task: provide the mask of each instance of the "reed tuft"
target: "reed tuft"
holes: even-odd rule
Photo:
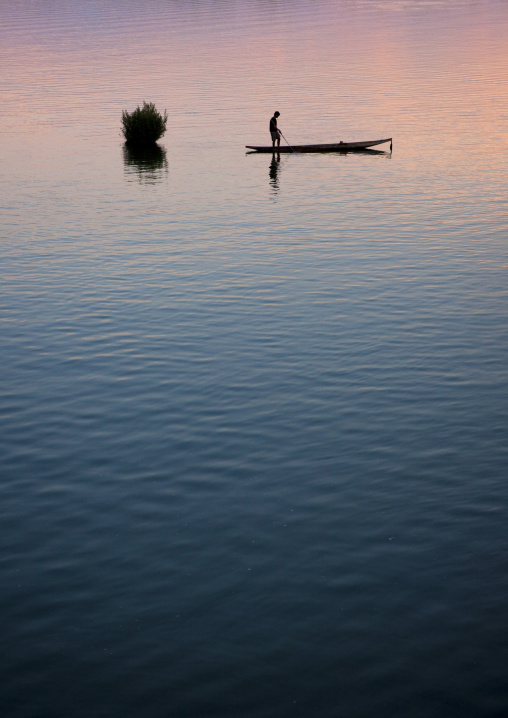
[[[134,146],[147,145],[153,145],[165,133],[168,116],[166,109],[163,116],[158,112],[154,104],[143,102],[143,107],[138,107],[131,113],[124,110],[122,113],[122,131],[127,144]]]

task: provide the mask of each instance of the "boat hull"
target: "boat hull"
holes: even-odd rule
[[[268,153],[315,152],[348,152],[365,149],[388,142],[392,143],[392,138],[382,139],[383,140],[352,142],[344,142],[325,144],[303,145],[281,146],[274,149],[272,146],[246,146],[246,148],[256,152]]]

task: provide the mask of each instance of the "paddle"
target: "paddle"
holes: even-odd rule
[[[288,145],[292,153],[293,152],[294,152],[293,148],[291,146],[280,130],[279,131],[281,135]]]

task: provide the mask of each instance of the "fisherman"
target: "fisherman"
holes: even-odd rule
[[[275,150],[276,142],[278,147],[280,147],[280,138],[281,134],[277,126],[277,119],[280,115],[279,111],[275,111],[273,116],[270,120],[269,128],[272,140],[272,145],[274,152]]]

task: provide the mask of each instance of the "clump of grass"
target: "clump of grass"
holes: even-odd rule
[[[168,116],[166,111],[162,114],[158,112],[154,104],[143,102],[143,107],[138,107],[131,113],[124,110],[122,113],[122,131],[126,141],[130,145],[136,146],[143,145],[153,145],[165,133]]]

